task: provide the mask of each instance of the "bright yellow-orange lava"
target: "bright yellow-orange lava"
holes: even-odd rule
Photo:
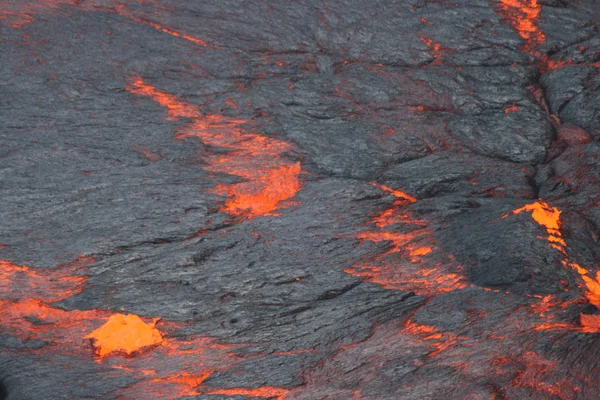
[[[552,207],[540,200],[540,201],[526,205],[513,211],[512,214],[518,214],[524,211],[531,211],[533,219],[539,224],[543,226],[548,230],[549,234],[560,233],[558,231],[560,227],[560,216],[561,212],[556,207]]]
[[[257,134],[246,132],[243,126],[250,121],[235,119],[220,115],[203,115],[197,106],[178,100],[176,96],[160,91],[155,87],[146,83],[139,77],[134,77],[127,89],[134,94],[149,97],[167,109],[170,119],[187,118],[193,120],[176,135],[177,139],[196,137],[207,145],[224,148],[230,151],[224,155],[210,155],[206,157],[208,165],[203,167],[207,171],[238,176],[244,179],[243,182],[216,186],[215,193],[228,197],[221,210],[230,215],[251,218],[268,215],[276,215],[275,211],[283,206],[282,202],[295,196],[302,186],[302,181],[298,178],[302,171],[300,162],[291,161],[284,157],[285,153],[292,150],[292,146],[284,142]]]
[[[564,253],[565,253],[566,242],[564,240],[560,231],[560,218],[561,212],[555,207],[550,206],[541,200],[530,204],[528,204],[511,212],[513,214],[518,214],[524,211],[531,212],[532,217],[537,223],[545,228],[548,234],[548,241],[550,246]],[[506,218],[509,214],[502,216],[502,218]]]
[[[426,246],[424,247],[419,247],[411,251],[410,255],[413,256],[422,256],[431,253],[431,247]]]
[[[541,30],[538,24],[539,18],[541,11],[541,6],[537,0],[500,0],[500,12],[502,16],[508,20],[511,25],[515,28],[524,41],[523,50],[530,53],[534,52],[535,48],[545,42],[546,36]]]
[[[301,166],[299,162],[291,165],[282,165],[281,167],[263,171],[258,173],[254,170],[242,169],[231,172],[237,175],[247,178],[249,182],[244,182],[227,186],[228,185],[219,185],[216,189],[217,193],[222,193],[228,195],[228,200],[225,202],[224,211],[232,215],[246,215],[253,217],[264,215],[268,215],[273,212],[281,201],[291,198],[301,189],[301,183],[298,179],[298,176],[301,172]]]
[[[155,323],[145,323],[139,316],[132,314],[112,314],[104,325],[84,337],[94,339],[94,346],[98,355],[102,357],[115,352],[123,352],[129,355],[134,352],[146,347],[162,343],[162,335],[155,326]]]

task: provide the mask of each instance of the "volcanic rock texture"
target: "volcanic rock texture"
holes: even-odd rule
[[[0,195],[0,398],[14,400],[63,399],[491,399],[600,399],[600,30],[600,3],[596,0],[216,0],[5,0],[0,3]]]

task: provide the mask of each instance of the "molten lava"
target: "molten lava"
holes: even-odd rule
[[[541,4],[538,3],[538,0],[500,0],[499,7],[501,15],[513,26],[524,42],[522,50],[527,52],[533,55],[535,48],[545,42],[546,36],[541,30],[538,24],[541,11]]]
[[[430,49],[433,60],[430,65],[439,65],[441,61],[441,46],[440,44],[435,42],[431,39],[423,35],[420,35],[420,40]]]
[[[390,242],[390,248],[370,262],[360,262],[345,270],[345,272],[379,284],[386,288],[401,290],[410,290],[420,294],[432,295],[446,292],[466,287],[460,275],[451,271],[460,271],[459,267],[450,254],[442,254],[433,244],[432,234],[427,227],[429,222],[425,220],[416,218],[405,208],[418,200],[403,191],[393,189],[386,186],[373,184],[382,190],[391,194],[397,198],[391,206],[370,220],[378,229],[358,233],[355,237],[361,241],[384,242]],[[393,226],[396,230],[400,227],[407,232],[400,232],[385,229]],[[433,262],[437,258],[444,262]]]
[[[518,214],[524,211],[528,211],[531,212],[533,218],[537,223],[545,228],[548,234],[548,240],[551,246],[564,253],[565,252],[564,248],[566,244],[562,237],[560,230],[560,217],[561,211],[554,207],[552,207],[540,200],[540,201],[530,204],[528,204],[518,209],[512,211],[512,214]],[[506,214],[503,218],[507,218]]]
[[[283,400],[285,396],[289,393],[289,390],[275,387],[263,386],[265,387],[253,388],[233,388],[210,390],[205,393],[210,394],[217,394],[229,396],[240,396],[260,398],[274,398],[278,400]]]
[[[84,337],[93,339],[97,354],[102,357],[114,352],[124,352],[128,355],[145,347],[160,344],[162,341],[162,335],[155,327],[155,323],[145,323],[139,316],[131,314],[126,315],[120,314],[115,314],[110,316],[107,322],[99,328]]]
[[[567,248],[567,244],[563,238],[560,230],[561,226],[560,216],[562,212],[555,207],[550,206],[541,200],[528,204],[515,210],[508,214],[502,217],[505,218],[511,214],[518,214],[524,211],[530,212],[533,219],[541,226],[545,228],[548,234],[547,240],[549,245],[555,249],[561,252],[564,258],[561,262],[563,266],[572,268],[579,274],[585,286],[585,296],[589,303],[600,309],[600,271],[597,271],[595,276],[590,276],[589,271],[578,264],[572,262],[568,259]],[[581,314],[581,322],[584,332],[596,332],[600,324],[600,315],[587,315]],[[549,323],[537,327],[536,329],[565,329],[578,330],[568,324],[560,323]]]
[[[81,292],[87,277],[71,275],[83,270],[88,265],[95,261],[90,257],[82,257],[74,262],[55,269],[33,269],[26,266],[18,266],[6,260],[0,260],[0,325],[3,331],[24,340],[38,339],[50,342],[54,345],[68,349],[76,345],[99,318],[105,316],[105,312],[96,310],[82,311],[67,311],[53,307],[50,303],[63,300]]]
[[[95,262],[92,257],[84,257],[62,268],[56,269],[32,269],[26,266],[19,266],[5,260],[0,260],[0,299],[8,299],[16,301],[24,298],[47,302],[53,302],[65,299],[82,291],[81,287],[86,280],[84,276],[73,276],[65,275],[65,269],[73,272],[84,267],[87,264]]]
[[[244,178],[243,182],[217,186],[214,192],[227,198],[221,210],[230,215],[251,218],[268,215],[276,215],[275,211],[284,206],[283,201],[290,199],[301,189],[302,183],[299,177],[302,171],[300,163],[289,160],[283,155],[292,150],[291,145],[281,141],[254,133],[247,133],[243,127],[248,121],[218,115],[203,115],[197,106],[178,100],[176,96],[160,91],[155,87],[146,83],[139,77],[134,77],[127,90],[137,95],[149,97],[167,109],[170,119],[188,118],[193,121],[181,130],[175,138],[180,139],[191,137],[196,137],[209,146],[220,147],[230,151],[224,155],[209,155],[206,159],[208,165],[203,167],[207,171],[232,175]]]
[[[64,310],[54,307],[49,303],[65,299],[81,292],[87,277],[71,275],[83,270],[94,261],[91,257],[83,257],[73,263],[54,269],[33,269],[26,266],[19,266],[4,260],[0,260],[0,330],[6,334],[17,337],[24,341],[35,339],[43,341],[45,345],[32,351],[42,354],[46,352],[67,352],[86,359],[92,356],[88,339],[92,340],[97,361],[113,368],[115,373],[137,379],[137,383],[114,392],[124,398],[162,398],[171,400],[184,396],[195,396],[200,393],[245,394],[266,398],[283,396],[289,390],[267,386],[255,388],[223,389],[201,387],[202,382],[216,371],[232,366],[238,359],[230,353],[232,347],[215,343],[213,339],[199,337],[188,341],[164,337],[163,334],[182,328],[177,324],[161,320],[162,332],[156,327],[158,318],[149,323],[134,314],[123,314],[100,310]]]

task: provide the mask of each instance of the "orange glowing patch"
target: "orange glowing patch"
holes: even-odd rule
[[[227,388],[211,390],[205,393],[210,394],[219,394],[229,396],[241,396],[263,398],[275,398],[278,400],[282,400],[289,392],[289,390],[275,387],[267,386],[256,388]]]
[[[375,242],[388,241],[392,243],[393,245],[392,249],[388,252],[398,252],[402,248],[410,243],[414,239],[426,233],[418,230],[407,234],[387,231],[374,232],[370,231],[358,233],[356,237],[361,240],[366,240]]]
[[[528,204],[505,215],[501,218],[506,218],[511,214],[516,215],[524,211],[531,212],[532,217],[537,223],[545,228],[548,235],[547,239],[551,247],[555,248],[565,254],[566,243],[562,237],[560,230],[561,225],[560,216],[562,212],[555,207],[550,206],[541,200],[534,203]]]
[[[291,198],[301,189],[301,181],[297,178],[301,171],[301,164],[298,162],[291,165],[283,165],[280,167],[272,170],[268,170],[255,175],[254,173],[249,174],[242,170],[237,175],[244,176],[251,181],[227,186],[219,185],[215,191],[224,193],[228,195],[228,199],[225,204],[224,211],[231,215],[246,215],[253,217],[264,215],[268,215],[273,212],[281,201]]]
[[[227,149],[229,153],[206,156],[207,165],[202,167],[207,171],[237,176],[244,179],[243,182],[217,186],[213,192],[226,197],[225,205],[220,210],[230,215],[251,218],[275,214],[276,210],[285,206],[282,202],[295,196],[302,187],[302,182],[298,176],[302,173],[301,164],[288,159],[284,154],[292,151],[292,146],[282,141],[245,131],[244,127],[249,121],[218,115],[203,115],[197,107],[179,100],[176,96],[159,91],[154,86],[147,84],[139,77],[134,77],[126,89],[137,95],[148,97],[165,107],[171,119],[188,118],[193,120],[176,135],[176,139],[196,137],[209,146]]]
[[[162,335],[155,327],[155,323],[145,323],[139,316],[132,314],[113,314],[104,325],[84,337],[89,338],[94,340],[94,346],[98,355],[102,357],[115,352],[123,352],[129,355],[143,348],[162,343]]]
[[[563,266],[572,268],[579,274],[585,285],[585,296],[589,303],[600,309],[600,271],[597,271],[595,277],[590,276],[589,271],[578,264],[569,261],[566,249],[567,244],[562,237],[560,216],[562,212],[555,207],[552,207],[540,200],[541,201],[526,205],[513,211],[512,214],[518,214],[524,211],[531,212],[532,217],[537,223],[545,228],[548,234],[547,240],[551,247],[561,252],[565,258],[561,261]],[[583,331],[588,332],[595,331],[593,325],[595,316],[582,316],[582,321]],[[550,323],[541,325],[535,329],[577,329],[567,324],[559,323]],[[507,214],[501,218],[505,218],[511,214]],[[583,324],[585,319],[587,325]]]
[[[432,234],[427,228],[428,221],[421,219],[414,218],[406,208],[411,203],[415,203],[417,199],[402,191],[393,189],[386,186],[372,183],[372,185],[392,194],[397,198],[390,207],[370,220],[379,229],[360,232],[354,236],[361,241],[384,242],[390,242],[390,248],[379,255],[371,262],[367,263],[361,262],[356,263],[350,268],[345,269],[344,272],[378,284],[385,288],[400,290],[410,290],[420,294],[431,295],[448,292],[466,287],[460,275],[452,271],[461,270],[451,255],[444,255],[445,263],[438,263],[424,262],[423,257],[434,251]],[[399,224],[411,228],[409,232],[405,233],[380,229]],[[392,261],[396,255],[401,256],[397,262]]]
[[[417,201],[414,197],[402,191],[393,189],[384,185],[371,184],[374,186],[378,187],[383,190],[390,193],[391,194],[398,198],[406,200],[413,203]]]
[[[418,263],[410,263],[403,265],[391,265],[385,262],[381,266],[359,263],[351,267],[344,270],[348,274],[362,278],[367,281],[376,283],[387,289],[398,290],[409,290],[421,295],[436,295],[449,292],[467,287],[461,275],[447,271],[445,266],[437,265],[423,267]]]
[[[155,322],[147,323],[135,315],[114,314],[109,311],[97,310],[65,310],[54,307],[49,303],[70,297],[82,291],[86,276],[75,276],[95,260],[90,257],[82,257],[72,263],[51,269],[20,266],[4,260],[0,261],[0,331],[25,341],[36,339],[45,343],[42,347],[30,350],[35,354],[56,354],[68,352],[84,359],[91,357],[89,347],[81,338],[93,339],[96,352],[106,367],[113,367],[111,373],[136,379],[137,383],[118,390],[120,397],[137,399],[156,398],[172,400],[186,396],[196,396],[201,383],[215,371],[236,362],[236,358],[230,352],[231,346],[215,343],[213,339],[199,337],[188,341],[162,337],[162,333],[155,327]],[[104,357],[113,353],[131,354],[149,346],[158,345],[152,352],[140,352],[129,358]],[[168,332],[181,327],[177,323],[163,322],[164,329]],[[264,394],[273,393],[278,394],[277,389],[262,388]],[[256,392],[258,398],[262,392]]]
[[[146,84],[140,76],[135,76],[130,85],[125,88],[136,95],[149,97],[163,107],[167,109],[167,111],[171,117],[175,118],[179,117],[196,118],[200,117],[201,115],[197,107],[184,102],[179,101],[176,96],[158,91],[155,86]]]
[[[420,247],[411,251],[410,255],[414,257],[415,256],[423,256],[428,254],[432,251],[431,247]]]
[[[600,332],[600,315],[594,315],[580,314],[580,321],[583,328],[585,332],[590,332],[594,333],[596,332]]]
[[[89,332],[92,325],[102,318],[106,318],[107,313],[99,310],[88,310],[84,311],[76,310],[69,311],[53,307],[50,303],[68,298],[81,292],[87,278],[83,276],[74,276],[79,273],[89,264],[93,263],[94,259],[90,257],[82,257],[69,264],[50,269],[42,268],[32,268],[25,266],[18,266],[8,261],[0,261],[0,329],[24,340],[39,339],[59,348],[82,348],[73,344],[79,343],[85,332]]]
[[[133,386],[125,391],[126,396],[123,398],[162,398],[171,400],[185,396],[197,396],[197,387],[213,373],[213,369],[196,374],[191,374],[183,372],[175,372],[165,377],[152,378],[146,381],[139,382],[137,387]],[[155,372],[150,375],[157,375]]]
[[[434,65],[438,65],[440,62],[442,54],[441,55],[440,49],[441,51],[441,46],[440,44],[435,42],[431,39],[423,35],[420,35],[420,40],[430,49],[433,60],[431,64]]]
[[[504,109],[504,113],[507,114],[520,111],[520,109],[517,105],[514,105],[507,107]]]
[[[511,212],[514,214],[518,214],[524,211],[530,211],[534,220],[539,224],[545,227],[549,233],[555,234],[560,227],[560,217],[561,211],[554,207],[552,207],[540,200],[540,201],[530,204],[528,204]]]
[[[32,269],[26,266],[18,266],[5,260],[0,260],[0,298],[18,299],[24,296],[28,298],[34,298],[42,301],[51,302],[62,300],[81,292],[83,283],[88,279],[82,276],[65,276],[64,272],[60,269]],[[88,258],[87,262],[93,262],[93,258]],[[76,262],[70,265],[77,267]],[[79,261],[83,264],[86,260]]]
[[[182,38],[189,41],[204,47],[207,47],[208,45],[206,42],[198,38],[177,31],[171,28],[163,26],[157,23],[147,20],[140,18],[132,18],[134,21],[148,25],[154,28],[163,32],[179,38]]]
[[[410,320],[406,322],[402,333],[412,336],[414,336],[418,339],[416,341],[433,347],[434,351],[428,354],[428,356],[434,356],[454,345],[458,342],[457,338],[449,332],[440,332],[434,327],[422,324],[415,323]]]
[[[598,308],[600,308],[600,271],[597,271],[595,279],[590,277],[586,274],[580,274],[585,283],[587,289],[586,296],[589,302]]]
[[[541,30],[538,24],[541,11],[541,6],[537,0],[500,0],[500,14],[504,17],[523,39],[524,43],[523,50],[532,54],[535,48],[545,42],[546,36]]]

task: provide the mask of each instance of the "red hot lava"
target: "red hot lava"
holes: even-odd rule
[[[38,339],[48,344],[32,351],[41,355],[59,352],[82,358],[95,357],[98,362],[111,367],[116,374],[137,378],[138,382],[126,388],[117,390],[114,394],[124,399],[139,398],[157,398],[172,399],[206,393],[235,394],[266,398],[283,396],[289,390],[269,386],[254,388],[206,388],[201,386],[202,382],[214,372],[230,367],[239,359],[231,353],[232,346],[220,345],[212,339],[201,337],[190,340],[181,340],[168,337],[169,333],[180,328],[177,324],[156,319],[149,321],[133,314],[122,314],[104,310],[65,310],[54,307],[52,303],[72,296],[82,291],[87,278],[78,274],[84,272],[86,267],[95,261],[90,257],[84,257],[72,263],[55,269],[33,269],[26,266],[19,266],[5,260],[0,260],[0,330],[24,341]]]
[[[220,147],[230,151],[225,154],[206,156],[208,165],[202,168],[208,171],[233,175],[243,178],[244,182],[217,186],[214,192],[227,198],[221,210],[232,216],[243,216],[249,218],[268,215],[277,215],[276,210],[286,205],[283,202],[295,196],[302,186],[302,181],[298,178],[302,171],[300,162],[295,162],[285,158],[284,154],[292,150],[292,146],[282,141],[246,131],[244,127],[249,121],[213,114],[204,115],[198,107],[182,101],[175,96],[158,90],[140,77],[134,77],[127,89],[136,95],[149,97],[167,109],[170,119],[187,118],[193,120],[176,135],[177,140],[194,136],[209,146]]]
[[[390,248],[370,262],[360,262],[345,270],[349,274],[362,277],[367,280],[375,282],[387,288],[401,290],[411,290],[418,294],[432,295],[446,292],[466,287],[460,275],[453,271],[461,271],[451,255],[442,253],[434,244],[432,233],[428,228],[429,222],[425,220],[416,218],[406,207],[417,201],[414,197],[401,191],[384,186],[375,185],[397,198],[390,207],[373,218],[370,222],[379,229],[366,231],[355,235],[360,241],[386,242],[390,243]],[[395,230],[386,230],[393,226]]]
[[[538,25],[540,15],[542,8],[538,0],[500,0],[499,6],[500,14],[513,26],[524,42],[521,50],[533,54],[535,50],[539,45],[545,42],[546,37]]]
[[[539,201],[526,205],[511,212],[511,213],[502,217],[505,218],[512,214],[518,214],[522,212],[530,212],[532,217],[538,224],[546,229],[548,235],[546,240],[551,247],[559,251],[563,255],[562,265],[571,268],[577,272],[583,281],[586,299],[592,304],[600,309],[600,271],[597,271],[595,276],[591,275],[589,271],[578,264],[570,261],[568,257],[567,248],[567,244],[563,238],[560,230],[562,225],[560,218],[561,212],[558,208],[550,206],[540,199]],[[587,315],[581,314],[580,321],[582,326],[581,330],[585,332],[598,332],[600,329],[600,315]],[[568,324],[558,323],[550,323],[537,328],[541,329],[555,329],[564,328],[568,329],[572,328]]]

